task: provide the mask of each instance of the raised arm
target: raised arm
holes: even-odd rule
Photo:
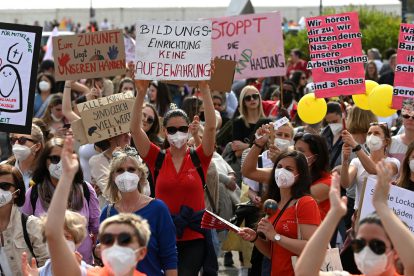
[[[375,208],[378,215],[379,216],[387,234],[390,238],[397,253],[404,266],[404,275],[414,275],[414,260],[413,256],[414,246],[414,236],[412,233],[388,206],[388,198],[390,187],[391,175],[384,161],[382,161],[377,164],[377,184],[374,191],[373,198],[373,205]]]
[[[364,150],[361,149],[355,152],[365,170],[370,174],[376,174],[376,171],[375,162],[371,160],[371,159],[366,153]],[[343,130],[342,133],[342,137],[343,141],[347,144],[353,149],[358,146],[358,144],[347,130]]]
[[[266,125],[261,127],[257,130],[256,135],[261,138],[256,139],[253,146],[250,150],[245,159],[242,165],[242,175],[247,178],[254,180],[260,183],[269,183],[270,178],[272,169],[270,168],[257,168],[258,157],[267,142],[268,138],[269,130],[268,131],[269,125]]]
[[[79,167],[79,163],[76,154],[73,153],[73,137],[67,135],[61,156],[62,166],[62,174],[52,198],[47,215],[47,221],[45,227],[45,234],[47,239],[52,265],[52,270],[54,275],[69,276],[80,276],[81,272],[79,264],[76,259],[74,254],[70,250],[67,245],[64,233],[64,228],[65,212],[67,207],[69,194],[74,177]]]
[[[340,192],[339,177],[337,173],[334,173],[332,177],[332,182],[329,195],[330,199],[330,209],[322,223],[307,243],[301,254],[295,267],[295,276],[302,276],[331,275],[328,273],[320,272],[320,268],[324,260],[327,248],[330,240],[341,218],[345,215],[347,210],[346,197],[340,198]]]
[[[135,100],[134,107],[132,114],[132,116],[130,128],[133,140],[136,146],[141,157],[145,158],[147,156],[150,146],[150,140],[145,132],[142,128],[142,112],[144,100],[149,83],[149,81],[141,80],[136,80],[135,82],[137,89],[137,96]]]
[[[71,103],[71,93],[73,82],[73,81],[68,80],[65,82],[64,89],[62,103],[62,110],[63,114],[67,120],[71,123],[76,120],[80,119],[80,117],[73,111]]]
[[[203,100],[205,120],[204,131],[203,135],[202,144],[203,151],[206,156],[209,156],[213,154],[215,150],[216,132],[216,120],[215,111],[211,95],[209,85],[204,81],[199,83],[200,90],[203,96]]]

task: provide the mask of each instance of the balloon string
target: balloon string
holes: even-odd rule
[[[280,109],[284,108],[283,103],[283,80],[282,82],[283,77],[279,77],[280,87]]]
[[[347,115],[346,111],[346,107],[342,96],[339,97],[340,101],[340,105],[342,113],[342,122],[343,130],[344,130],[348,129],[346,127],[346,119]]]

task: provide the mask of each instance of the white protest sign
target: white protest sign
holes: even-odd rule
[[[413,216],[414,212],[414,192],[402,188],[394,185],[390,186],[390,192],[388,196],[388,205],[400,219],[406,223],[411,231],[414,232],[414,220]],[[371,213],[375,211],[375,209],[372,204],[372,198],[375,187],[377,181],[375,177],[370,177],[367,179],[364,197],[361,210],[360,219],[361,220],[365,217]]]
[[[135,77],[136,79],[155,80],[209,80],[211,68],[211,21],[206,20],[200,21],[138,21],[136,27]]]

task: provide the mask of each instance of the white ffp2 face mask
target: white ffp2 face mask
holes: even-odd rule
[[[172,145],[179,149],[187,143],[188,139],[188,133],[178,131],[174,134],[168,134],[167,137],[168,142]]]
[[[50,83],[46,81],[42,80],[44,81],[40,81],[39,83],[39,87],[40,91],[46,91],[50,89],[51,87]]]
[[[275,138],[275,142],[274,143],[277,148],[281,151],[285,151],[288,150],[289,147],[291,143],[289,140],[287,140],[279,138]]]
[[[128,247],[122,247],[116,244],[102,251],[102,259],[105,266],[117,276],[121,276],[127,273],[136,266],[137,262],[136,257],[136,253],[141,249],[134,250]]]
[[[118,175],[115,179],[115,183],[120,191],[123,192],[131,192],[138,189],[138,183],[140,179],[138,175],[134,173],[131,173],[126,171],[123,173]]]
[[[411,172],[414,172],[414,159],[413,159],[409,161],[409,167]]]
[[[295,181],[295,175],[291,172],[287,170],[284,168],[277,168],[275,171],[275,181],[279,188],[287,188],[292,187]]]
[[[358,253],[354,253],[355,262],[358,268],[364,275],[369,276],[375,276],[379,275],[385,271],[388,263],[388,259],[386,253],[379,255],[375,254],[369,247],[370,246],[365,246],[362,251]]]
[[[14,192],[13,193],[7,190],[0,189],[0,208],[4,206],[10,202],[11,202],[13,198],[13,194],[19,191],[20,190],[17,190]]]
[[[60,160],[59,163],[55,164],[51,163],[48,168],[49,170],[50,175],[55,178],[58,179],[61,177],[62,173],[62,164]]]
[[[17,160],[21,162],[27,159],[31,153],[31,148],[30,148],[27,146],[18,144],[14,144],[12,148],[13,153],[16,159]]]
[[[375,135],[371,134],[372,135],[367,136],[366,141],[366,143],[370,151],[375,151],[380,150],[383,146],[383,142],[381,138]]]
[[[341,131],[343,127],[342,123],[333,123],[329,124],[330,129],[334,136],[338,134]]]

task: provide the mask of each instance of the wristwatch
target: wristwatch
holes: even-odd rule
[[[359,144],[353,148],[352,151],[352,152],[356,152],[362,149],[361,145]]]
[[[276,233],[276,235],[274,237],[274,241],[276,241],[276,242],[281,240],[281,236],[280,235]]]

